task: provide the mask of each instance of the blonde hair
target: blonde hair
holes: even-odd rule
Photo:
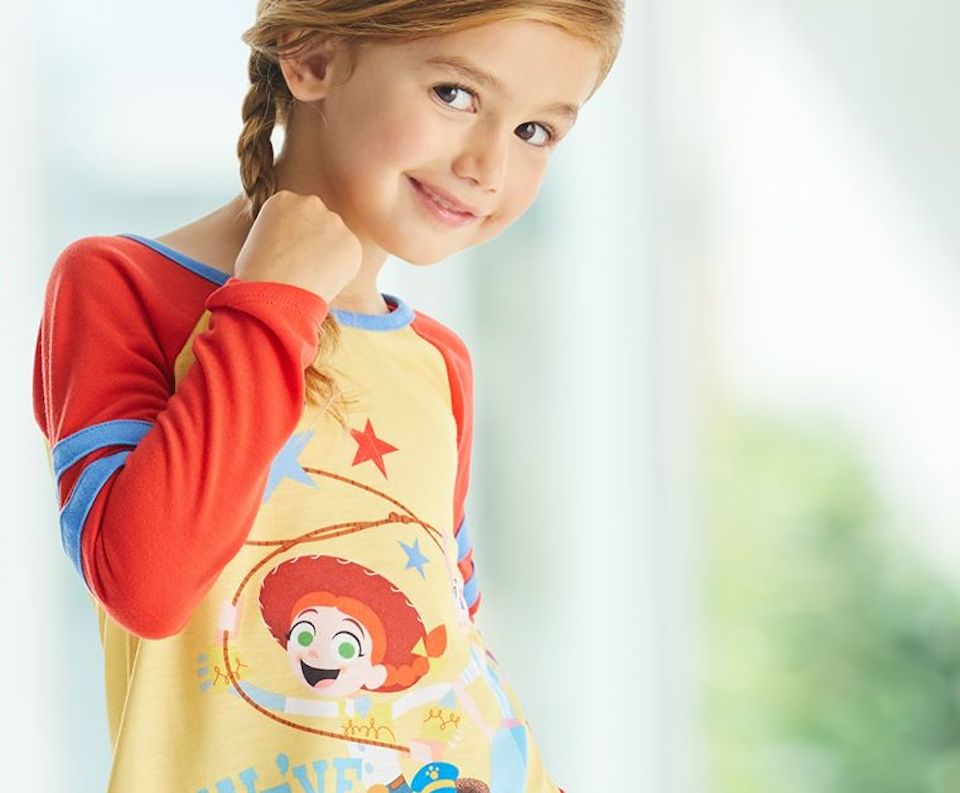
[[[285,127],[293,100],[279,67],[280,57],[300,53],[318,36],[340,37],[353,54],[357,44],[406,40],[461,31],[490,23],[523,19],[548,23],[596,46],[604,55],[592,95],[606,77],[619,51],[622,35],[623,0],[438,0],[431,2],[417,0],[257,0],[256,22],[240,38],[251,47],[248,69],[250,85],[242,106],[243,127],[237,145],[240,173],[250,218],[255,220],[263,204],[276,190],[271,134],[276,124]],[[338,421],[346,428],[344,417],[336,406],[347,404],[330,371],[324,365],[340,343],[340,327],[331,311],[321,325],[317,360],[305,370],[307,404],[329,407]],[[301,28],[304,33],[280,45],[280,35]]]

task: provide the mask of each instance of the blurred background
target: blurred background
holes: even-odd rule
[[[380,286],[457,330],[472,350],[476,381],[476,442],[469,512],[483,600],[478,620],[521,699],[551,775],[571,793],[636,789],[660,793],[945,793],[960,790],[960,380],[956,352],[960,347],[960,111],[956,88],[960,6],[950,0],[765,0],[629,0],[625,44],[615,68],[553,159],[539,199],[523,219],[496,239],[428,269],[390,260]],[[95,611],[60,546],[55,490],[30,402],[33,354],[46,277],[59,251],[78,237],[129,232],[155,237],[209,212],[240,191],[235,154],[248,53],[239,36],[253,20],[254,3],[4,1],[2,65],[2,336],[6,430],[3,483],[8,527],[3,582],[4,774],[9,788],[104,790],[110,764]]]

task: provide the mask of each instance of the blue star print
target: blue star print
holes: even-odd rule
[[[296,460],[315,431],[311,430],[291,436],[273,462],[270,469],[267,485],[262,499],[262,503],[267,501],[273,491],[284,478],[294,479],[315,488],[317,484]]]
[[[420,550],[419,545],[419,538],[417,538],[412,545],[408,545],[402,542],[400,544],[409,558],[405,569],[414,568],[419,572],[422,578],[426,578],[422,568],[429,560]]]

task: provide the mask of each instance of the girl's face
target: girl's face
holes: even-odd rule
[[[334,607],[319,606],[303,610],[292,620],[287,643],[288,660],[294,675],[316,695],[325,698],[341,698],[354,694],[364,687],[370,690],[378,689],[386,679],[386,668],[371,663],[372,643],[368,630],[354,618]]]
[[[497,235],[524,214],[538,192],[551,153],[573,124],[575,112],[592,92],[601,67],[601,53],[591,45],[547,24],[523,20],[489,24],[472,30],[397,44],[369,44],[358,53],[355,69],[347,81],[334,79],[322,99],[295,108],[288,135],[297,138],[292,151],[305,187],[320,196],[362,240],[413,264],[432,263]],[[476,217],[453,223],[444,220],[416,184],[425,183],[476,209]],[[473,75],[456,68],[451,61],[475,71]]]

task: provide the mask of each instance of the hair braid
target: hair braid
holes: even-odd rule
[[[255,219],[266,200],[275,192],[274,154],[271,136],[276,122],[277,114],[275,91],[284,89],[285,84],[277,85],[277,77],[281,74],[278,66],[255,49],[250,55],[248,69],[250,86],[242,105],[243,128],[237,146],[242,185],[249,199],[251,216]]]
[[[604,56],[594,90],[603,82],[620,48],[625,0],[256,0],[256,22],[240,36],[251,49],[249,65],[250,88],[242,106],[243,129],[237,145],[243,187],[249,200],[246,210],[254,222],[263,204],[276,190],[271,134],[275,125],[285,127],[294,100],[280,70],[280,56],[302,52],[316,36],[339,36],[352,46],[380,42],[397,42],[470,29],[479,25],[507,20],[528,19],[550,24],[600,48]],[[321,324],[317,358],[305,373],[308,404],[324,404],[346,430],[346,422],[336,406],[349,404],[324,364],[340,343],[340,327],[332,313]],[[298,35],[281,46],[279,39],[287,31]]]
[[[279,116],[286,119],[292,99],[277,61],[255,49],[250,54],[248,70],[251,85],[242,104],[243,127],[237,145],[242,185],[248,199],[245,210],[254,222],[263,205],[276,190],[276,180],[274,170],[274,154],[271,135]],[[328,409],[346,431],[347,426],[344,414],[337,408],[348,404],[334,377],[322,367],[339,346],[341,335],[340,327],[332,313],[328,313],[319,330],[317,359],[305,370],[306,402],[311,405],[323,405],[324,410]]]

